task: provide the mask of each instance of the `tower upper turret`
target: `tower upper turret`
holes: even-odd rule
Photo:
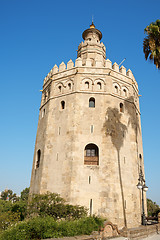
[[[78,47],[78,50],[77,57],[81,57],[82,59],[83,64],[85,64],[86,59],[92,59],[92,66],[96,65],[95,64],[95,60],[103,62],[103,65],[106,57],[106,49],[103,43],[101,42],[100,41],[102,37],[102,34],[100,30],[96,29],[94,23],[92,22],[89,29],[87,29],[83,32],[82,36],[84,40],[84,42],[81,42]]]
[[[100,41],[102,37],[102,32],[101,34],[100,30],[96,29],[94,24],[92,21],[92,24],[91,24],[89,29],[87,29],[83,32],[82,36],[84,40],[88,40],[89,38],[93,41],[95,42],[99,41],[98,42]]]

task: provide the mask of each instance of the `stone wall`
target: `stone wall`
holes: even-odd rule
[[[120,70],[117,63],[112,64],[109,59],[104,60],[105,50],[102,44],[96,41],[99,36],[99,31],[93,30],[97,37],[93,37],[85,38],[86,43],[82,46],[88,54],[84,54],[83,59],[78,57],[74,64],[72,60],[67,63],[67,67],[63,61],[58,68],[56,64],[44,79],[38,126],[33,163],[30,190],[30,194],[39,193],[43,193],[48,191],[58,193],[70,203],[82,205],[88,208],[90,214],[95,214],[103,217],[117,225],[119,228],[137,226],[141,223],[141,195],[137,187],[140,165],[144,169],[142,140],[140,116],[138,85],[130,69],[126,72],[125,67],[121,66]],[[86,164],[85,159],[86,147],[90,144],[96,146],[98,150],[98,161],[94,164]],[[94,54],[97,45],[103,49],[102,54],[102,60],[96,57],[100,52],[98,48]],[[94,100],[94,106],[90,107],[90,99]],[[79,55],[83,49],[79,49]]]

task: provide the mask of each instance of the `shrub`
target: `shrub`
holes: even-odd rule
[[[56,219],[62,219],[60,218],[69,219],[76,219],[81,218],[87,216],[87,210],[85,207],[79,206],[75,206],[68,204],[66,204],[64,199],[60,197],[60,194],[50,193],[49,192],[45,194],[37,194],[33,195],[28,205],[28,217],[33,216],[39,216],[43,217],[50,216]]]
[[[147,206],[148,216],[157,216],[159,211],[160,211],[160,208],[158,204],[157,205],[155,201],[154,203],[151,199],[147,199]]]
[[[91,232],[99,229],[99,227],[103,225],[103,220],[97,217],[88,217],[76,220],[68,221],[68,220],[55,221],[51,216],[50,218],[49,216],[44,218],[38,217],[24,221],[4,231],[0,236],[0,240],[25,240],[38,239],[53,238],[68,236],[73,236],[85,234],[91,234]]]
[[[16,222],[18,222],[21,218],[21,213],[16,209],[12,209],[15,203],[10,202],[12,201],[8,201],[2,200],[0,198],[0,232],[6,229],[7,229],[7,227],[15,223]]]

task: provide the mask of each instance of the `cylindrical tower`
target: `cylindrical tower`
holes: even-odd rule
[[[121,228],[125,226],[130,227],[135,227],[141,224],[141,197],[137,187],[139,171],[140,165],[144,169],[141,129],[139,104],[138,85],[130,69],[126,72],[125,67],[121,66],[120,70],[117,63],[112,64],[108,58],[106,61],[106,52],[104,44],[100,41],[102,37],[102,33],[92,23],[89,29],[85,30],[82,35],[84,40],[78,47],[78,57],[74,65],[71,59],[66,65],[62,62],[59,67],[55,65],[44,80],[35,148],[30,189],[30,194],[37,193],[43,193],[48,191],[58,193],[70,203],[86,206],[91,214],[101,215],[116,224]]]

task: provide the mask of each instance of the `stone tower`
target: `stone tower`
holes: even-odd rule
[[[103,216],[121,228],[125,226],[130,227],[135,227],[141,224],[141,196],[139,191],[136,186],[138,182],[138,177],[140,169],[144,170],[140,115],[139,104],[138,85],[130,69],[126,72],[125,66],[120,66],[116,63],[113,64],[108,58],[106,61],[106,49],[103,43],[101,42],[102,34],[92,23],[89,29],[85,30],[82,36],[84,40],[78,47],[77,58],[74,65],[72,60],[68,61],[67,67],[63,61],[58,68],[56,64],[44,79],[38,126],[30,187],[30,194],[37,193],[44,193],[48,191],[58,193],[70,203],[86,206],[89,210],[89,213]]]

